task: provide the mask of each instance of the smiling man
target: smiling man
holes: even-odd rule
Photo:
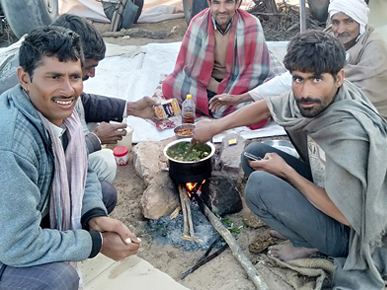
[[[387,46],[384,42],[381,36],[377,34],[372,26],[368,24],[369,13],[369,9],[364,0],[332,0],[329,6],[329,14],[332,25],[327,27],[326,31],[335,35],[343,44],[346,50],[346,63],[344,67],[345,75],[346,79],[358,86],[366,95],[378,110],[383,117],[387,120],[387,97],[385,88],[387,81]],[[287,71],[286,73],[276,77],[246,93],[238,95],[228,94],[224,94],[216,96],[210,101],[210,110],[217,111],[221,106],[228,105],[236,105],[242,102],[251,101],[255,101],[269,97],[279,95],[290,90],[291,86],[291,75]]]
[[[107,216],[107,211],[102,200],[102,194],[100,184],[94,172],[88,169],[87,155],[82,127],[77,113],[74,107],[82,91],[82,73],[83,55],[80,38],[76,33],[61,27],[51,27],[32,31],[21,44],[19,55],[20,66],[17,72],[19,84],[0,96],[0,159],[0,229],[0,289],[16,289],[79,290],[79,277],[75,261],[81,261],[95,256],[100,252],[113,259],[120,260],[137,252],[140,242],[136,237],[124,224]]]
[[[124,118],[130,115],[145,118],[151,119],[155,122],[160,121],[154,109],[154,105],[158,104],[158,102],[148,97],[144,97],[137,101],[131,102],[118,98],[109,97],[82,92],[76,106],[84,130],[87,149],[89,154],[89,164],[96,173],[100,181],[102,189],[104,203],[109,213],[113,210],[117,202],[117,192],[112,183],[115,178],[117,169],[115,158],[110,150],[102,150],[102,145],[109,144],[116,144],[118,140],[121,140],[126,133],[126,123],[118,124],[109,121],[122,122]],[[71,14],[62,14],[50,25],[54,26],[58,26],[67,28],[75,32],[80,36],[85,59],[82,68],[82,81],[95,77],[97,65],[105,58],[106,46],[100,33],[89,20],[79,16]],[[4,58],[4,62],[0,66],[0,94],[13,87],[18,83],[16,72],[19,65],[19,54],[17,48],[20,43],[16,43],[11,54]]]
[[[257,161],[250,161],[242,154],[242,167],[248,178],[245,190],[246,205],[273,230],[272,235],[289,240],[283,244],[269,248],[269,254],[285,261],[309,257],[318,252],[335,258],[334,289],[384,289],[383,277],[387,274],[387,250],[386,246],[387,214],[385,207],[387,200],[387,123],[379,114],[362,91],[354,85],[344,79],[345,49],[335,36],[319,31],[308,31],[296,36],[290,41],[284,61],[285,66],[292,74],[292,92],[255,102],[219,120],[203,120],[196,125],[193,138],[198,141],[208,141],[213,136],[228,129],[258,122],[270,116],[286,130],[292,143],[300,155],[300,159],[262,143],[251,143],[244,151],[264,159]]]
[[[272,76],[270,55],[260,22],[257,18],[238,8],[240,0],[208,0],[209,8],[204,10],[192,19],[182,43],[174,71],[163,83],[162,88],[165,98],[176,98],[181,105],[189,93],[196,103],[196,108],[199,113],[217,118],[231,113],[246,104],[225,106],[212,115],[208,109],[209,100],[215,95],[223,93],[238,94],[243,93],[263,83],[268,77]]]

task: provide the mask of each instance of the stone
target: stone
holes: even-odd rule
[[[167,162],[167,158],[164,156],[163,151],[164,147],[171,142],[176,139],[175,137],[173,138],[167,139],[160,142],[143,142],[139,143],[133,147],[133,162],[135,170],[137,174],[144,182],[145,186],[148,186],[150,182],[157,174],[159,172],[166,169],[168,167]]]
[[[205,202],[210,209],[215,213],[221,216],[238,212],[242,209],[242,201],[239,193],[236,187],[234,182],[229,178],[224,176],[212,176],[206,180],[202,187],[202,197]]]
[[[241,168],[241,155],[246,145],[246,141],[240,134],[230,133],[226,134],[222,141],[221,154],[220,152],[221,167],[221,171],[226,175],[230,177],[233,181],[237,183],[241,179],[243,178],[244,174]]]
[[[144,192],[141,198],[141,202],[142,212],[145,218],[156,220],[164,216],[172,213],[180,204],[180,200],[175,185],[172,180],[171,180],[167,171],[160,171],[150,182],[147,188]]]

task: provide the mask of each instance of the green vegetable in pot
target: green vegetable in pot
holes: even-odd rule
[[[180,142],[176,144],[167,149],[167,155],[171,158],[178,161],[198,161],[203,159],[210,155],[211,151],[211,147],[204,143],[199,143],[193,148],[191,152],[188,153],[189,150],[191,146],[191,142]]]

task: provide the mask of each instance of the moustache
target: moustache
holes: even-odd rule
[[[306,103],[316,103],[320,104],[321,102],[321,100],[320,99],[310,98],[312,97],[308,97],[306,98],[295,98],[297,104]]]
[[[337,32],[336,37],[340,38],[341,37],[349,37],[352,35],[348,32],[344,32],[342,33],[338,33]]]

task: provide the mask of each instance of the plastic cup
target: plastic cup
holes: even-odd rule
[[[123,139],[118,141],[116,145],[117,146],[125,146],[129,153],[132,149],[132,139],[133,129],[130,125],[126,125],[128,126],[124,129],[126,129],[127,133],[123,138]]]

